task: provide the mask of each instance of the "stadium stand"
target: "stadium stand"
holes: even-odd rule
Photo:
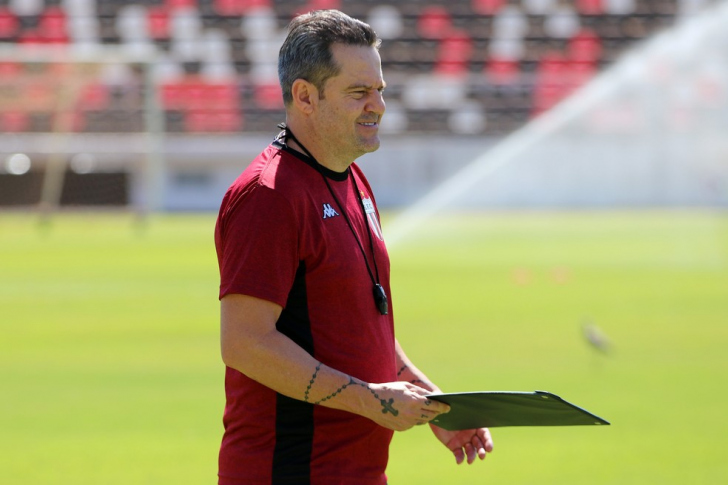
[[[454,133],[464,135],[504,135],[553,106],[611,63],[630,45],[675,22],[678,17],[699,8],[699,0],[372,0],[0,0],[0,43],[86,47],[115,44],[132,55],[154,53],[159,59],[153,74],[165,115],[165,130],[172,133],[270,132],[282,118],[282,105],[277,81],[276,56],[287,23],[293,16],[312,9],[339,8],[372,24],[383,38],[382,55],[385,78],[389,84],[387,99],[394,119],[386,129],[391,132]],[[84,132],[143,132],[143,114],[128,99],[144,95],[124,81],[129,77],[121,72],[105,72],[83,87],[68,116],[72,130]],[[43,101],[49,86],[32,82],[12,83],[12,79],[28,79],[53,72],[39,73],[36,65],[0,60],[0,85],[11,87],[16,102],[0,106],[0,132],[52,132],[56,114]]]

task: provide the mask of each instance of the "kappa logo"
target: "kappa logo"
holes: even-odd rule
[[[323,205],[323,219],[331,218],[332,217],[338,216],[340,215],[336,211],[330,204],[326,203],[324,204]]]

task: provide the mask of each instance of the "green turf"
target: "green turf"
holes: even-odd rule
[[[728,481],[728,464],[723,457],[728,426],[724,414],[728,374],[728,217],[724,213],[686,212],[507,213],[451,216],[430,221],[426,228],[391,249],[394,292],[393,303],[399,338],[411,358],[447,391],[547,389],[612,421],[612,427],[493,429],[497,451],[483,463],[459,467],[424,427],[396,435],[391,451],[390,484],[470,483],[547,484],[714,484]],[[60,484],[216,484],[216,458],[221,432],[223,370],[218,351],[217,271],[212,239],[214,215],[157,217],[141,227],[124,215],[65,215],[41,229],[31,214],[0,215],[0,481],[15,485]],[[580,331],[585,320],[597,324],[614,342],[612,354],[602,355],[585,344]]]

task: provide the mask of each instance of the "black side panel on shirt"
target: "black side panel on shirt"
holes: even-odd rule
[[[288,485],[297,484],[304,485],[310,483],[310,461],[312,452],[314,428],[314,405],[279,394],[276,401],[276,439],[272,467],[272,485]],[[310,354],[313,355],[313,340],[308,312],[305,273],[306,273],[305,263],[301,262],[298,267],[293,286],[289,294],[286,306],[283,310],[276,325],[277,330],[290,338]]]
[[[284,307],[276,324],[276,329],[293,340],[298,345],[313,356],[314,352],[310,321],[308,311],[306,281],[306,270],[305,263],[301,261],[297,270],[293,284],[288,296],[285,308]]]
[[[312,404],[297,400],[278,394],[276,405],[276,440],[272,465],[272,485],[306,485],[310,483],[310,463],[312,451],[314,428],[313,414],[315,409]]]

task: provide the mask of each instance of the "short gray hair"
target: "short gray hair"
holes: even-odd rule
[[[379,48],[381,41],[373,29],[367,24],[351,17],[337,10],[320,10],[307,13],[294,18],[289,25],[288,34],[279,52],[278,67],[279,80],[283,95],[284,104],[288,106],[292,101],[292,84],[297,79],[303,79],[313,84],[320,92],[323,99],[323,87],[328,79],[338,74],[340,67],[334,62],[331,46],[336,43],[348,45]]]

